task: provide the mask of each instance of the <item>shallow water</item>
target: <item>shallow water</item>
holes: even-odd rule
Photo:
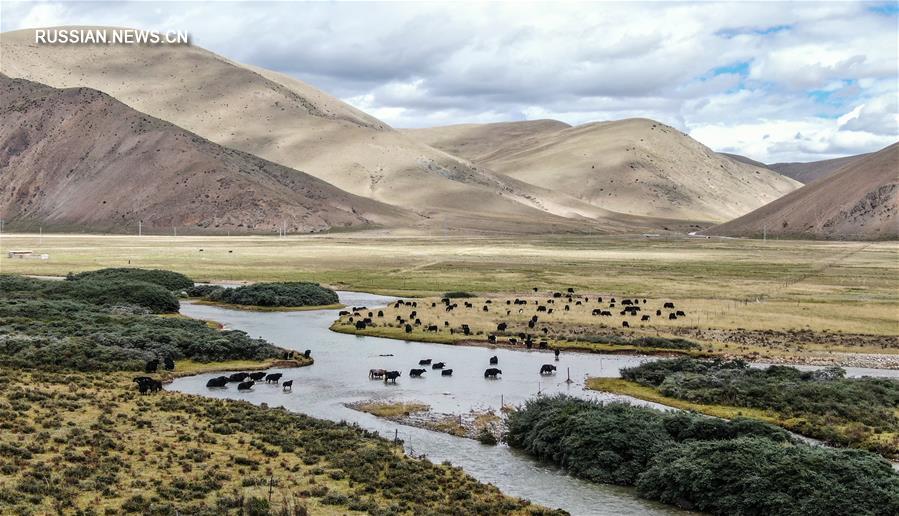
[[[235,388],[207,389],[206,380],[221,373],[182,378],[172,383],[168,389],[214,397],[242,399],[256,404],[265,403],[323,419],[352,421],[388,437],[399,436],[410,453],[427,455],[434,462],[448,460],[482,481],[492,483],[508,494],[523,497],[546,506],[563,508],[574,514],[673,514],[681,511],[637,498],[633,490],[584,482],[505,446],[486,446],[471,440],[390,422],[345,407],[344,403],[372,399],[424,402],[437,412],[461,414],[471,410],[498,409],[502,404],[519,404],[534,395],[560,393],[600,400],[624,399],[640,405],[666,407],[625,397],[584,390],[585,376],[619,377],[619,369],[655,359],[648,356],[562,353],[557,363],[550,352],[454,346],[341,334],[327,329],[337,317],[337,310],[294,312],[259,312],[232,310],[183,302],[181,313],[191,317],[218,321],[228,328],[243,330],[255,337],[262,337],[282,347],[300,351],[310,349],[316,364],[307,368],[275,370],[284,373],[284,380],[295,379],[293,392],[283,393],[279,386],[259,384],[251,391],[238,393]],[[352,292],[340,292],[341,302],[349,306],[384,306],[395,298]],[[409,368],[418,367],[419,359],[442,361],[455,372],[448,378],[429,368],[422,379],[408,378]],[[368,370],[377,368],[402,371],[402,375],[395,385],[368,379]],[[847,368],[848,375],[899,376],[899,371]],[[499,380],[487,380],[482,375],[495,354],[503,373]],[[539,376],[541,364],[556,364],[559,373],[551,377]]]
[[[563,353],[557,363],[551,353],[453,346],[349,335],[332,332],[327,329],[336,318],[336,310],[296,312],[250,312],[186,303],[182,303],[181,313],[191,317],[212,320],[270,341],[282,347],[302,351],[309,348],[316,363],[310,367],[280,370],[286,379],[295,379],[293,393],[283,393],[279,386],[260,384],[249,392],[237,392],[235,388],[207,389],[205,383],[213,374],[179,378],[166,388],[210,397],[242,399],[256,404],[265,403],[323,419],[352,421],[387,437],[400,436],[410,454],[424,454],[433,462],[450,461],[478,479],[495,485],[507,494],[522,497],[546,506],[562,508],[577,515],[673,514],[682,512],[637,497],[631,489],[589,483],[572,477],[550,465],[544,465],[506,446],[485,446],[475,441],[390,422],[344,407],[344,403],[369,399],[421,401],[439,412],[465,413],[472,409],[499,409],[500,402],[518,404],[537,393],[561,392],[599,399],[617,399],[613,396],[583,389],[585,375],[617,376],[618,368],[638,364],[649,357]],[[429,369],[422,379],[408,378],[408,370],[425,358],[444,362],[455,371],[451,378]],[[341,302],[351,306],[377,306],[390,302],[394,298],[340,291]],[[368,379],[368,371],[374,367],[403,371],[396,385]],[[504,373],[499,380],[484,380],[483,373],[490,356],[499,356],[499,367]],[[557,364],[560,372],[554,377],[540,377],[539,370],[543,363]],[[572,384],[565,383],[566,369],[570,369]]]

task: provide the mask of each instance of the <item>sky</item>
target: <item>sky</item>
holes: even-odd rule
[[[553,118],[572,124],[645,116],[672,125],[717,151],[742,154],[765,163],[818,160],[878,150],[899,139],[899,2],[739,2],[515,3],[235,2],[6,2],[0,0],[0,30],[63,25],[103,25],[190,32],[193,43],[233,60],[284,72],[313,85],[399,128]]]

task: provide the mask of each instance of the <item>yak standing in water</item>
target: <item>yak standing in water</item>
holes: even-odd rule
[[[557,368],[555,365],[549,364],[545,364],[541,366],[540,373],[542,375],[550,375],[555,374]]]
[[[490,356],[489,363],[491,365],[497,365],[498,363],[498,357],[496,356],[492,356],[491,358]]]
[[[237,386],[238,391],[246,390],[250,390],[253,386],[255,382],[251,380],[250,381],[246,381],[238,384],[238,388]]]
[[[417,368],[412,368],[414,369],[410,369],[409,377],[413,378],[420,378],[422,375],[426,370],[425,369]]]
[[[489,368],[485,370],[484,377],[487,378],[491,378],[496,379],[498,375],[502,374],[501,370],[497,368]]]
[[[282,383],[282,390],[284,391],[288,391],[288,390],[292,391],[293,380],[289,380]]]
[[[222,376],[210,379],[206,384],[207,388],[221,388],[226,387],[228,381],[228,377]]]
[[[232,382],[241,382],[245,381],[248,376],[249,378],[249,374],[245,372],[241,372],[239,373],[235,373],[229,376],[229,381]]]
[[[385,383],[390,382],[396,383],[397,378],[401,376],[401,373],[398,371],[389,371],[385,373],[384,377],[384,381]]]

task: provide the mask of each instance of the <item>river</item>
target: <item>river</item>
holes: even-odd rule
[[[342,334],[328,330],[338,311],[262,312],[233,310],[183,301],[180,313],[193,318],[218,321],[230,329],[240,329],[255,337],[261,337],[283,348],[301,351],[309,349],[316,363],[310,367],[276,370],[284,373],[284,380],[295,379],[293,391],[285,393],[276,385],[257,384],[252,391],[205,388],[206,380],[219,374],[207,374],[176,379],[167,389],[212,397],[241,399],[257,404],[265,403],[323,419],[351,421],[392,438],[396,431],[410,454],[425,455],[434,462],[450,461],[481,481],[496,485],[505,493],[551,507],[559,507],[577,515],[686,514],[675,509],[638,498],[631,489],[585,482],[506,446],[486,446],[472,440],[390,422],[344,407],[345,403],[373,399],[423,402],[437,412],[460,414],[473,410],[498,409],[501,403],[518,404],[537,394],[561,393],[604,400],[626,399],[642,405],[664,408],[659,405],[583,389],[586,376],[617,377],[619,369],[654,359],[647,356],[562,353],[557,363],[550,352],[455,346]],[[349,306],[384,306],[396,298],[353,292],[339,292],[341,302]],[[422,379],[408,378],[408,371],[424,358],[445,362],[454,372],[450,378],[429,369]],[[368,379],[368,370],[376,368],[399,370],[403,375],[395,385]],[[497,355],[502,379],[488,380],[482,377],[490,356]],[[540,377],[539,368],[547,362],[559,367],[555,377]],[[895,373],[891,371],[848,368],[849,375]]]

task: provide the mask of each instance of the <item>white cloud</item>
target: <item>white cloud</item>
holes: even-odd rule
[[[285,72],[311,83],[398,127],[556,117],[571,124],[636,116],[651,117],[680,128],[713,148],[738,152],[763,161],[817,159],[846,152],[869,151],[897,140],[897,16],[871,12],[869,3],[633,3],[324,3],[256,2],[20,3],[3,1],[2,29],[63,24],[126,25],[144,28],[189,30],[195,43],[232,59]]]

